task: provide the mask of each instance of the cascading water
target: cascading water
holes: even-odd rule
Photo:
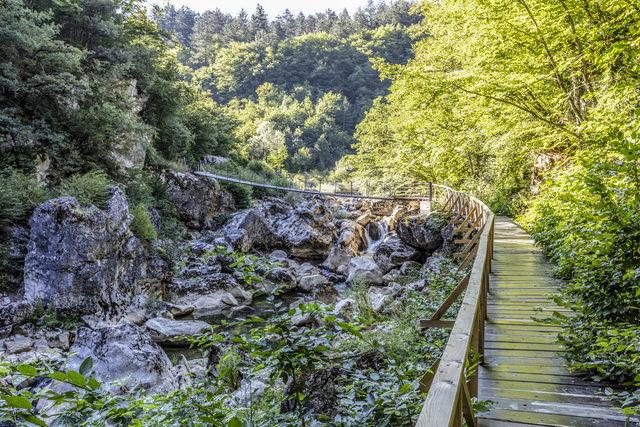
[[[365,228],[365,233],[366,241],[367,245],[364,252],[367,253],[374,253],[378,247],[384,240],[388,234],[388,223],[385,221],[370,221]]]

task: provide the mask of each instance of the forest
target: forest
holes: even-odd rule
[[[185,7],[149,5],[140,0],[3,0],[0,9],[0,425],[346,425],[413,425],[425,398],[419,379],[437,360],[448,338],[446,329],[420,330],[418,321],[434,311],[463,276],[452,259],[454,245],[438,212],[416,226],[411,205],[385,206],[300,199],[274,191],[206,180],[192,173],[201,164],[253,180],[288,184],[312,179],[364,183],[373,192],[387,192],[391,182],[443,183],[481,199],[498,215],[514,218],[546,253],[563,288],[553,301],[575,315],[554,314],[544,321],[561,329],[559,338],[571,373],[612,385],[606,393],[624,416],[640,415],[640,3],[635,0],[472,0],[367,2],[355,12],[291,13],[268,16],[262,6],[235,14],[216,9],[200,13]],[[135,384],[111,385],[97,346],[123,341],[134,357],[161,369],[159,376],[134,363]],[[415,242],[410,225],[434,231],[436,243]],[[205,293],[216,309],[199,318],[197,294]],[[475,400],[473,410],[486,411],[490,402]],[[118,359],[112,365],[125,372],[132,365]],[[56,357],[37,352],[43,341]],[[174,335],[158,327],[169,319]]]

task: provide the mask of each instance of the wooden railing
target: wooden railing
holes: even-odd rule
[[[452,327],[451,332],[441,358],[422,379],[421,386],[428,394],[416,424],[419,427],[432,427],[461,426],[464,418],[468,426],[477,426],[476,419],[472,406],[472,399],[478,395],[478,369],[467,369],[474,361],[481,360],[484,352],[484,326],[487,308],[486,301],[493,248],[494,215],[486,205],[476,198],[443,186],[435,186],[440,199],[445,201],[438,210],[452,213],[457,237],[455,242],[465,246],[456,256],[462,260],[459,268],[465,268],[473,261],[472,269],[460,282],[430,319],[420,321],[423,328],[438,327]],[[456,318],[449,320],[440,319],[466,288],[464,297]]]

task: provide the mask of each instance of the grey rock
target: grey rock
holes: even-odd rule
[[[273,261],[287,260],[288,259],[288,255],[285,251],[281,250],[276,250],[272,252],[271,252],[269,256],[269,259]]]
[[[340,273],[345,273],[349,262],[352,257],[356,256],[365,249],[366,243],[365,228],[360,224],[355,221],[347,220],[343,220],[339,222],[340,229],[338,238],[331,248],[323,264],[327,268]]]
[[[5,341],[4,344],[5,350],[7,354],[14,354],[23,353],[29,351],[33,348],[34,342],[32,338],[21,335],[15,335]]]
[[[414,261],[406,261],[401,265],[400,270],[401,275],[406,275],[412,271],[416,272],[421,270],[422,264],[419,263]]]
[[[298,278],[298,282],[297,286],[301,289],[305,291],[311,291],[322,288],[330,284],[330,280],[321,274],[309,274],[307,275],[303,275]]]
[[[309,313],[304,313],[306,314],[295,314],[291,319],[291,323],[295,326],[304,326],[312,324],[316,321],[315,317]]]
[[[194,306],[193,317],[197,319],[199,318],[219,315],[231,309],[240,305],[237,299],[229,292],[225,290],[219,290],[212,293],[203,295],[195,294],[189,294],[178,299],[174,303],[181,305],[189,305]]]
[[[72,338],[72,333],[68,331],[59,331],[61,332],[56,332],[48,334],[47,339],[47,345],[52,348],[57,348],[63,350],[69,350],[71,344]]]
[[[398,294],[399,290],[397,286],[389,286],[385,287],[370,287],[367,293],[372,309],[376,312],[383,312],[389,305],[393,301],[394,297]]]
[[[397,235],[390,235],[379,244],[374,255],[374,259],[385,274],[394,268],[400,267],[404,262],[417,259],[420,255],[415,249],[404,242]]]
[[[77,370],[82,362],[88,357],[92,358],[94,372],[98,380],[104,383],[103,387],[114,393],[126,393],[137,387],[154,392],[160,393],[173,390],[177,384],[170,361],[162,349],[152,341],[148,333],[138,327],[128,324],[124,324],[116,327],[105,327],[94,330],[86,328],[79,329],[76,341],[69,352],[73,355],[68,360],[67,369]]]
[[[216,180],[190,173],[184,173],[172,171],[165,171],[161,177],[166,185],[168,198],[175,206],[178,214],[188,227],[196,229],[207,229],[216,225],[216,217],[221,213],[228,213],[235,210],[233,198],[230,193],[222,189]]]
[[[146,254],[140,241],[131,233],[129,226],[132,220],[124,194],[118,187],[112,187],[106,209],[102,210],[94,206],[82,207],[73,196],[49,200],[36,208],[32,217],[28,253],[25,260],[24,277],[25,299],[34,302],[42,302],[46,306],[61,310],[68,310],[83,314],[103,312],[114,316],[131,302],[134,296],[151,292],[160,287],[170,273],[168,265],[158,257]]]
[[[393,269],[383,276],[383,281],[386,282],[392,282],[398,280],[399,277],[400,279],[401,274],[399,269]]]
[[[155,342],[175,344],[185,344],[184,336],[194,336],[199,334],[209,328],[209,324],[199,320],[173,320],[160,317],[148,320],[145,324],[145,328],[149,331],[150,338]]]
[[[408,289],[419,292],[424,290],[426,286],[426,282],[425,279],[420,279],[407,285],[406,286]]]
[[[444,240],[442,236],[442,230],[448,226],[448,216],[442,213],[436,212],[426,215],[422,214],[414,215],[405,215],[398,221],[397,230],[398,236],[406,243],[418,249],[430,252],[434,251],[442,246]]]
[[[262,249],[267,250],[287,248],[294,257],[306,259],[321,259],[326,257],[334,235],[334,227],[330,213],[323,204],[313,201],[300,203],[295,207],[289,203],[276,198],[268,198],[254,208],[237,213],[221,230],[219,234],[227,239],[234,249],[247,252],[253,249]]]
[[[240,285],[233,274],[213,272],[202,269],[200,274],[192,274],[191,277],[185,278],[180,275],[173,280],[169,287],[170,295],[175,296],[198,293],[203,294],[222,289],[232,289],[240,287]]]
[[[356,301],[350,298],[346,298],[337,302],[335,305],[333,312],[336,316],[339,316],[345,318],[350,318],[350,314],[356,309]]]
[[[362,281],[371,284],[378,285],[383,283],[383,272],[373,258],[372,254],[367,254],[362,256],[352,258],[349,263],[347,282],[351,283],[355,281]]]
[[[292,289],[296,287],[297,283],[297,278],[294,272],[287,268],[281,267],[275,267],[267,272],[266,277],[267,279],[276,284],[284,286],[285,289]]]
[[[32,315],[34,310],[33,302],[24,299],[15,301],[9,297],[0,298],[0,327],[6,328],[10,331],[13,326],[20,323]]]
[[[187,316],[193,313],[195,307],[188,305],[181,305],[165,302],[165,305],[170,314],[175,318]]]

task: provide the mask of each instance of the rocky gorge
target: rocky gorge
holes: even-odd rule
[[[162,172],[169,197],[189,230],[188,237],[178,243],[179,256],[172,258],[162,251],[162,235],[156,242],[143,242],[131,231],[132,216],[124,193],[117,187],[109,188],[109,197],[104,207],[84,206],[71,196],[51,199],[36,208],[30,220],[24,252],[23,284],[17,293],[3,295],[0,301],[0,360],[11,363],[49,362],[64,369],[77,370],[86,358],[92,359],[93,373],[111,393],[121,394],[140,389],[155,393],[176,390],[188,383],[197,372],[205,374],[215,367],[211,354],[187,355],[177,349],[188,346],[188,337],[198,337],[214,325],[251,316],[263,316],[264,295],[277,288],[277,303],[297,313],[291,318],[293,328],[305,328],[318,322],[312,315],[295,311],[301,304],[315,302],[339,318],[352,319],[359,309],[353,289],[360,288],[374,313],[388,312],[407,290],[424,291],[426,278],[454,250],[452,229],[445,214],[420,212],[418,203],[310,197],[268,197],[255,201],[250,208],[236,211],[232,196],[216,181],[189,173]],[[239,384],[237,394],[246,393],[247,384]]]

